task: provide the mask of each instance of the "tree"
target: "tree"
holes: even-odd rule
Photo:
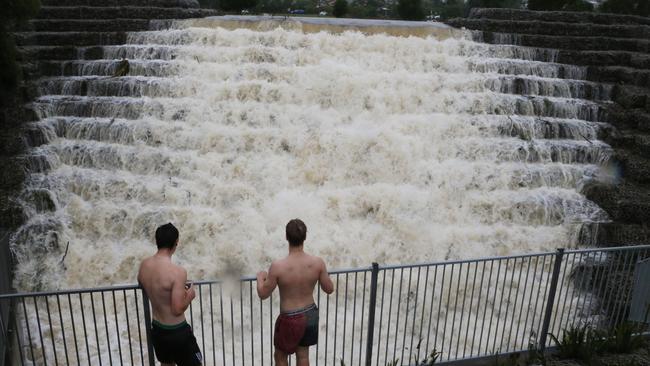
[[[397,12],[401,19],[408,20],[424,20],[424,11],[422,5],[421,0],[399,0],[397,7]]]
[[[561,10],[565,4],[567,0],[528,0],[528,9],[533,10],[544,10],[548,11],[557,10]]]
[[[606,0],[600,7],[600,11],[610,13],[629,14],[645,16],[650,16],[650,5],[648,0]]]
[[[244,9],[254,8],[257,4],[257,0],[220,0],[219,5],[220,8],[225,11],[234,11],[239,12]]]
[[[342,17],[346,15],[348,11],[348,5],[347,0],[336,0],[336,1],[333,8],[333,15],[338,18]]]

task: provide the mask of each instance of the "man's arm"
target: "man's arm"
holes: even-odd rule
[[[263,300],[269,297],[274,290],[277,285],[277,265],[272,263],[269,269],[268,275],[265,271],[260,271],[257,275],[257,288],[258,296]]]
[[[332,281],[328,273],[325,262],[321,259],[319,258],[321,266],[321,270],[320,277],[319,279],[321,288],[325,293],[329,294],[333,293],[334,289],[334,286]]]
[[[187,273],[184,269],[180,269],[177,278],[172,285],[171,298],[171,311],[174,316],[181,316],[188,307],[191,302],[196,296],[195,291],[192,284],[188,289],[185,288],[185,284],[187,280]]]

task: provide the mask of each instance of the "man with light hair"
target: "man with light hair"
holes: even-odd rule
[[[309,255],[304,250],[304,243],[307,231],[306,225],[300,219],[292,219],[286,226],[286,238],[288,242],[288,254],[285,258],[274,261],[271,265],[268,272],[260,271],[257,275],[257,291],[260,298],[267,299],[278,285],[280,292],[280,308],[281,312],[276,321],[275,326],[274,342],[275,350],[274,357],[276,366],[288,366],[288,355],[296,353],[297,366],[309,366],[309,347],[318,343],[318,309],[314,301],[313,293],[316,285],[320,280],[320,288],[329,295],[334,291],[333,283],[329,276],[325,263],[320,257]]]

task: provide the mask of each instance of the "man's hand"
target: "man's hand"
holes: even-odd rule
[[[265,282],[268,277],[268,273],[265,271],[259,271],[257,274],[257,279],[258,283],[263,282],[261,283]]]

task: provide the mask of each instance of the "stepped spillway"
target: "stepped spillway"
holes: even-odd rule
[[[617,173],[607,167],[612,149],[600,139],[610,129],[604,107],[611,98],[611,85],[586,81],[586,68],[558,63],[556,50],[472,42],[470,33],[418,23],[420,27],[388,34],[395,25],[374,23],[349,25],[333,22],[218,17],[205,19],[155,23],[150,31],[124,33],[124,44],[96,46],[91,44],[66,51],[28,46],[28,51],[44,60],[38,67],[43,76],[33,84],[33,108],[40,118],[29,126],[27,136],[33,146],[26,161],[31,173],[22,199],[30,218],[13,239],[18,261],[16,279],[19,289],[86,286],[133,282],[140,259],[153,251],[152,233],[159,224],[171,221],[181,229],[178,262],[187,267],[191,278],[211,278],[255,272],[286,251],[283,230],[288,219],[300,217],[308,224],[308,250],[326,257],[331,268],[365,266],[372,262],[403,263],[538,251],[575,245],[582,224],[607,221],[607,214],[580,192],[588,182],[610,179]],[[129,59],[129,75],[113,77],[121,58]]]

